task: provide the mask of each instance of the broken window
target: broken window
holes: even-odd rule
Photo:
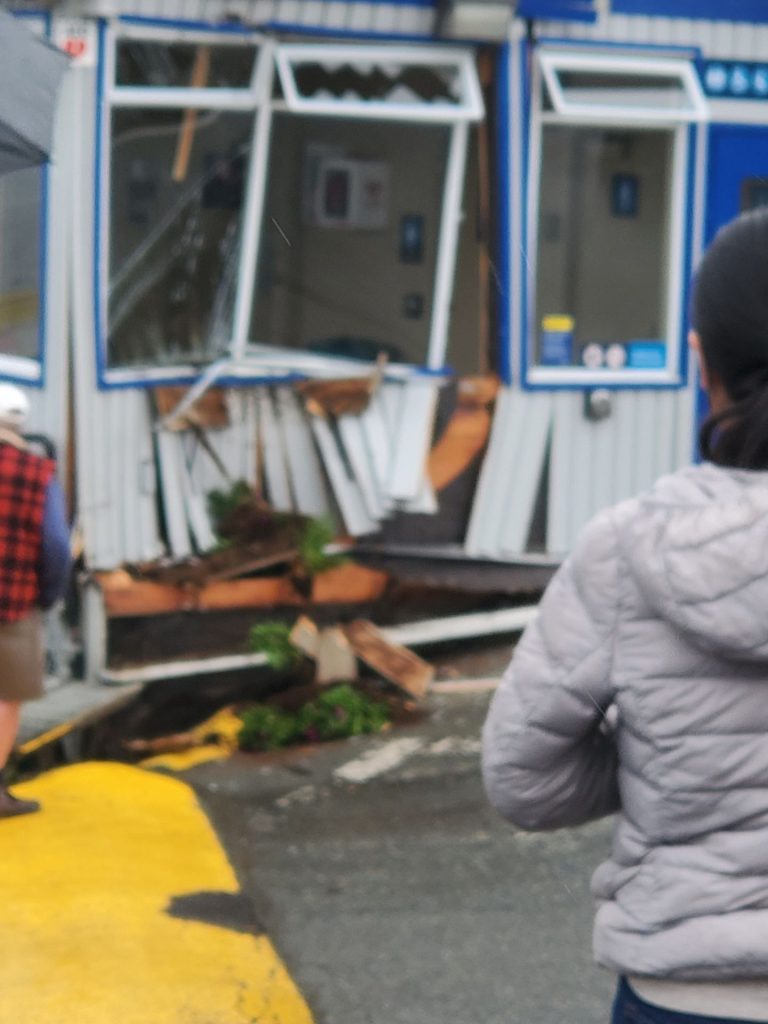
[[[107,182],[101,241],[102,323],[107,371],[145,371],[143,375],[205,365],[225,351],[230,343],[240,260],[243,216],[258,99],[255,83],[259,49],[252,38],[232,33],[183,34],[181,38],[128,26],[112,39],[109,54],[114,84],[107,92],[108,157],[104,171]]]
[[[192,128],[185,110],[117,109],[112,116],[108,312],[109,361],[111,366],[162,366],[205,362],[224,351],[229,342],[238,265],[245,176],[253,129],[253,115],[219,110],[195,110]]]
[[[294,349],[365,359],[385,350],[392,361],[424,365],[429,359],[429,327],[433,314],[439,226],[451,129],[444,126],[382,123],[281,114],[274,119],[272,157],[265,200],[266,215],[249,338]]]
[[[393,361],[440,367],[446,362],[456,261],[461,248],[461,219],[470,124],[483,116],[483,104],[472,53],[454,48],[318,44],[281,45],[243,32],[197,32],[119,23],[107,33],[104,149],[99,266],[100,329],[107,379],[122,382],[196,376],[203,368],[212,381],[226,368],[245,377],[313,369],[331,355],[360,360],[385,350]]]
[[[691,124],[704,116],[705,104],[692,64],[689,60],[545,51],[538,55],[531,146],[531,179],[533,183],[528,229],[536,244],[529,268],[528,382],[536,384],[606,383],[681,384],[684,261],[692,219],[688,180]]]

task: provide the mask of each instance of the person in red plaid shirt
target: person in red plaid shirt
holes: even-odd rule
[[[18,387],[0,382],[0,773],[4,769],[18,733],[21,703],[42,696],[44,656],[41,611],[51,606],[63,594],[70,572],[69,540],[63,493],[55,475],[55,462],[29,450],[21,434],[29,409],[27,398]],[[39,811],[38,802],[18,799],[9,792],[0,777],[0,819]]]

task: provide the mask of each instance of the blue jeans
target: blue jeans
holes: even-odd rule
[[[620,981],[613,1008],[612,1024],[750,1024],[750,1022],[734,1018],[711,1017],[679,1012],[654,1006],[640,999],[634,992],[623,977]]]

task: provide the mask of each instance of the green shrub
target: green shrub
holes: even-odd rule
[[[238,743],[242,750],[271,750],[285,746],[295,741],[297,737],[297,721],[296,716],[265,705],[258,705],[249,709],[241,714],[243,724],[238,736]]]
[[[285,623],[278,621],[267,621],[253,626],[250,630],[248,636],[248,645],[251,650],[264,654],[270,667],[278,671],[283,671],[297,666],[301,659],[301,654],[292,644],[290,638],[291,628]]]
[[[270,750],[297,742],[311,742],[326,741],[381,731],[390,722],[390,714],[387,706],[367,696],[349,684],[342,684],[328,689],[293,714],[263,705],[257,705],[242,712],[243,726],[238,738],[240,747],[246,750]]]
[[[207,494],[208,511],[213,525],[214,532],[219,536],[221,526],[234,512],[240,505],[252,499],[253,495],[252,489],[246,481],[238,480],[227,490],[213,490]]]
[[[297,542],[298,560],[307,574],[311,577],[329,569],[345,564],[348,559],[343,554],[326,554],[325,547],[332,542],[335,536],[335,531],[333,525],[329,520],[322,518],[315,518],[308,521],[300,534]]]
[[[386,706],[371,699],[349,684],[342,684],[328,689],[302,708],[299,714],[300,732],[307,740],[330,740],[380,731],[389,719],[389,712]]]

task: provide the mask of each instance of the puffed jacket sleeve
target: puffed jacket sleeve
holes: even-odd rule
[[[540,830],[576,825],[611,813],[619,808],[615,746],[605,716],[614,696],[611,678],[612,652],[618,619],[620,562],[614,524],[610,512],[601,514],[583,532],[573,552],[553,578],[541,602],[538,616],[525,632],[491,704],[483,732],[483,777],[489,800],[503,816],[524,830]]]

